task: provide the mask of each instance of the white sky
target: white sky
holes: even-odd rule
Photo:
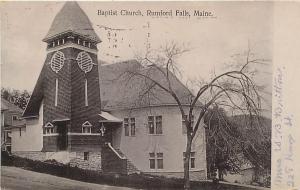
[[[208,79],[212,70],[220,71],[225,62],[230,61],[230,56],[236,53],[241,53],[247,49],[249,40],[252,50],[261,58],[272,59],[273,6],[271,2],[196,2],[182,3],[166,2],[162,3],[156,2],[143,2],[139,3],[121,2],[79,2],[79,4],[89,17],[97,34],[103,42],[98,45],[99,53],[97,58],[111,62],[134,58],[134,53],[144,48],[147,34],[149,32],[151,47],[157,47],[173,40],[180,44],[188,44],[192,49],[178,60],[185,78],[203,78]],[[46,45],[42,40],[45,36],[55,16],[62,7],[63,2],[1,2],[1,78],[2,86],[18,89],[25,89],[32,91],[46,57]],[[183,10],[204,10],[213,12],[216,18],[200,19],[193,17],[187,19],[175,17],[171,18],[161,18],[122,16],[97,16],[97,10],[140,10],[144,12],[148,9],[157,11],[173,9],[173,14],[176,9]],[[97,26],[101,25],[113,28],[132,29],[118,32],[118,48],[112,51],[104,29]],[[272,72],[272,66],[264,66],[259,68],[262,71],[257,80],[261,84],[270,85],[269,91],[271,92],[271,75],[265,72]],[[271,96],[265,98],[270,100],[266,105],[270,110]],[[117,55],[122,57],[116,59],[109,55]],[[150,25],[149,30],[145,27],[148,21]],[[121,44],[120,39],[124,38]]]

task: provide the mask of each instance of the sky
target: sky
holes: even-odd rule
[[[120,2],[78,2],[91,21],[96,32],[102,41],[98,46],[99,51],[98,58],[107,62],[112,63],[128,59],[133,59],[137,53],[142,53],[147,43],[154,49],[173,41],[191,49],[177,60],[183,76],[181,80],[194,79],[209,79],[212,72],[218,73],[226,70],[225,64],[232,61],[231,56],[237,53],[243,53],[250,46],[252,52],[258,57],[272,60],[273,20],[273,4],[269,2],[175,2],[142,2],[138,3]],[[46,35],[55,16],[65,3],[51,1],[49,2],[1,2],[1,86],[32,91],[46,57],[46,45],[42,40]],[[172,16],[172,18],[141,16],[102,16],[97,14],[99,9],[104,11],[113,10],[139,10],[145,14],[147,10],[157,11],[164,10],[173,10],[173,15],[176,10],[187,10],[192,14],[193,10],[203,10],[212,12],[213,16],[208,18],[192,17],[188,18]],[[268,86],[266,91],[271,92],[272,64],[265,66],[258,66],[259,73],[256,78],[257,83]],[[267,109],[271,110],[271,95],[264,94],[266,101],[263,105]],[[112,34],[116,33],[116,37],[108,41],[108,31]],[[117,29],[123,30],[109,30],[108,28]]]

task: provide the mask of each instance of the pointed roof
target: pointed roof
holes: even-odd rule
[[[72,32],[78,34],[95,41],[97,42],[101,42],[100,38],[97,35],[94,30],[90,21],[87,16],[84,12],[80,7],[77,2],[73,1],[67,1],[62,8],[55,17],[49,30],[47,35],[46,36],[42,41],[46,41],[60,34],[68,32]]]

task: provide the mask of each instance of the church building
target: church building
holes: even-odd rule
[[[90,21],[77,2],[66,2],[55,18],[43,42],[47,43],[46,58],[30,99],[23,115],[26,121],[26,126],[22,132],[12,130],[12,154],[36,160],[54,160],[76,167],[110,173],[130,174],[135,173],[144,173],[174,177],[183,177],[183,162],[186,143],[186,133],[182,117],[176,103],[170,95],[156,87],[153,97],[146,100],[141,98],[143,81],[134,78],[130,83],[120,76],[129,69],[148,69],[135,60],[131,60],[114,63],[105,63],[97,56],[98,50],[97,44],[102,42],[94,30]],[[204,127],[200,126],[193,142],[190,162],[191,180],[206,179],[206,147]],[[174,76],[171,81],[183,104],[188,110],[190,91]],[[152,73],[157,80],[163,77],[161,73]],[[194,110],[200,110],[200,106]]]

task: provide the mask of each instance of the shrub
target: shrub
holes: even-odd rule
[[[112,174],[108,174],[97,171],[86,170],[59,163],[54,160],[49,160],[42,162],[43,161],[32,160],[15,156],[9,156],[8,154],[2,153],[2,165],[11,166],[21,167],[32,171],[54,175],[71,179],[81,181],[92,183],[103,184],[118,186],[132,187],[142,189],[153,190],[151,189],[160,190],[165,190],[167,189],[178,190],[182,189],[183,185],[183,179],[168,178],[161,176],[154,176],[147,174],[133,174],[129,175],[117,174],[119,175]],[[197,189],[214,190],[218,189],[227,190],[245,190],[250,188],[239,187],[226,184],[206,182],[194,181],[191,183],[192,189]]]

